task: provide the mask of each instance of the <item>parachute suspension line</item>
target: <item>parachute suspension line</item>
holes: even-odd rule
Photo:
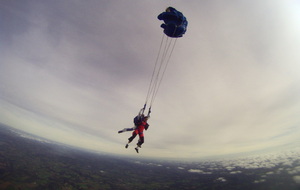
[[[150,84],[149,85],[147,94],[144,107],[144,110],[148,102],[150,94],[152,93],[153,87],[153,81],[157,68],[158,61],[160,56],[160,54],[163,44],[165,36],[164,34],[163,34],[160,45],[157,57],[155,63],[151,78]]]
[[[158,52],[155,63],[150,82],[144,106],[142,109],[142,113],[144,113],[144,109],[145,110],[149,100],[150,98],[150,103],[148,112],[148,116],[150,116],[151,110],[151,108],[155,99],[161,84],[171,57],[177,41],[177,38],[171,38],[167,37],[163,34]],[[175,34],[176,29],[173,33]]]
[[[177,38],[175,38],[175,41],[173,40],[174,38],[169,38],[167,37],[165,44],[164,51],[161,58],[158,71],[156,77],[154,85],[153,85],[151,93],[152,93],[152,97],[151,99],[150,106],[148,114],[150,114],[152,105],[155,99],[160,86],[166,70],[170,60],[172,54],[176,44]],[[160,54],[162,44],[164,43],[164,38],[163,38],[160,46],[160,50],[157,57],[158,59]],[[173,36],[174,36],[177,30],[177,25],[172,35]],[[172,41],[174,41],[172,49],[169,51]],[[164,64],[164,68],[162,74],[160,74],[161,69]],[[167,62],[166,59],[167,55],[168,57]]]
[[[148,114],[150,114],[152,106],[161,84],[166,71],[168,65],[175,46],[176,45],[176,41],[177,39],[166,37],[166,39],[164,34],[163,36],[159,50],[152,75],[151,81],[149,87],[147,96],[146,101],[146,105],[148,102],[150,98],[150,103],[149,110]]]
[[[172,48],[170,51],[169,55],[164,67],[163,72],[157,86],[156,90],[153,94],[152,100],[151,101],[151,105],[150,103],[151,107],[156,97],[158,91],[162,82],[163,76],[164,78],[165,73],[170,61],[171,56],[173,53],[177,40],[177,38],[174,39],[176,40],[172,39],[169,45],[170,46],[173,40],[174,42]]]
[[[168,43],[169,39],[167,37],[166,42],[163,42],[165,47],[164,46],[163,52],[159,61],[159,67],[157,71],[156,72],[154,83],[151,90],[151,101],[150,106],[152,106],[154,94],[156,93],[159,80],[161,76],[160,74],[161,72],[162,66],[163,66],[167,51],[169,46],[168,47]],[[159,54],[161,54],[160,51]]]

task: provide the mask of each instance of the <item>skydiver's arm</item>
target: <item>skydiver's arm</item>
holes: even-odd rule
[[[149,124],[147,122],[144,128],[145,128],[146,131],[149,127]]]

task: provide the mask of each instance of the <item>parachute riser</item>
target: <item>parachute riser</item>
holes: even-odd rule
[[[148,105],[144,104],[144,107],[140,110],[138,114],[139,116],[144,115],[145,109],[146,111],[146,106]],[[150,117],[151,111],[151,105],[148,110],[147,116]]]
[[[150,106],[148,112],[147,117],[150,117],[151,112],[151,108]]]

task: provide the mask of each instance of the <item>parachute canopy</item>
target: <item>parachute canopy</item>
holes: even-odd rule
[[[159,14],[157,18],[160,20],[162,20],[165,22],[160,26],[164,29],[164,33],[168,36],[173,38],[177,38],[182,37],[183,34],[185,34],[187,28],[188,22],[183,14],[172,7],[168,7],[164,13]]]

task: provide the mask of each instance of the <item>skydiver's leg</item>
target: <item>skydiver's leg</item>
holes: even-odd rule
[[[132,134],[132,135],[129,139],[128,137],[128,142],[125,146],[125,148],[128,148],[130,142],[132,142],[132,141],[137,135],[135,132],[135,130]]]
[[[138,135],[135,133],[134,132],[130,138],[128,138],[128,143],[132,142],[132,140]]]
[[[141,148],[141,146],[144,142],[144,137],[140,137],[139,142],[138,140],[137,147],[135,149],[138,154],[139,152],[139,148]]]
[[[119,131],[118,132],[118,133],[122,133],[128,131],[132,131],[134,129],[130,128],[125,128]]]
[[[118,133],[124,133],[122,132],[132,131],[136,129],[136,126],[135,126],[131,128],[125,128],[122,130],[118,131]]]
[[[140,149],[141,147],[141,146],[144,142],[144,137],[140,137],[138,142],[137,145]]]
[[[139,135],[139,140],[137,144],[137,147],[135,149],[138,154],[139,152],[139,148],[141,148],[141,146],[144,142],[144,135],[145,134],[141,133]]]

